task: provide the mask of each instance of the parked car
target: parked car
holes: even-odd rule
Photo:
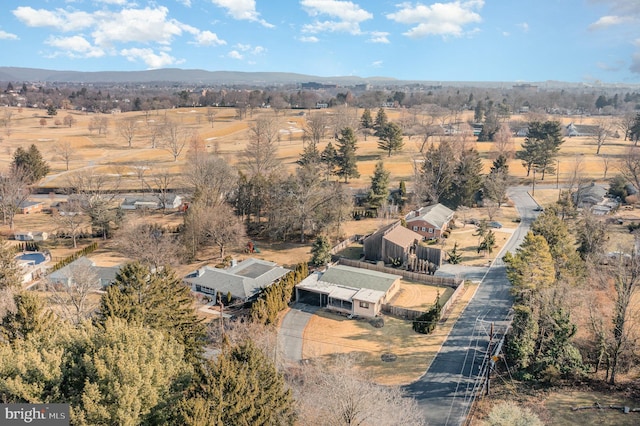
[[[495,228],[499,229],[502,228],[502,224],[500,222],[494,221],[492,221],[488,223],[488,226],[491,228]]]

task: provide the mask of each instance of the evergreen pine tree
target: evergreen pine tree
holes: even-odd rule
[[[273,364],[251,341],[247,342],[226,350],[214,361],[208,361],[205,365],[204,371],[199,383],[194,384],[190,393],[185,396],[176,407],[175,424],[195,425],[292,425],[296,422],[291,390],[286,389],[284,380]]]
[[[389,183],[390,172],[384,169],[384,165],[382,161],[378,161],[376,164],[373,176],[371,178],[371,186],[368,195],[368,201],[371,207],[378,208],[389,198],[389,191],[388,187]]]
[[[360,124],[362,128],[366,129],[370,129],[374,127],[374,123],[370,108],[366,108],[363,113],[360,120]]]
[[[98,324],[104,325],[108,318],[121,318],[128,321],[162,331],[173,337],[185,347],[187,359],[194,362],[201,356],[205,334],[204,326],[196,314],[193,307],[189,288],[183,285],[170,268],[166,267],[159,271],[151,271],[149,267],[136,262],[124,265],[117,275],[114,284],[110,286],[102,297],[99,311]]]
[[[338,138],[338,145],[337,168],[336,174],[345,179],[345,183],[348,183],[348,178],[356,178],[360,176],[357,168],[355,151],[356,153],[356,143],[357,141],[353,129],[347,127],[342,130],[340,135]]]
[[[377,135],[379,137],[378,148],[387,152],[389,157],[391,156],[393,152],[397,152],[401,151],[404,145],[402,134],[402,130],[397,124],[390,122],[384,125],[378,130]]]
[[[27,151],[23,147],[18,147],[14,153],[13,157],[12,168],[17,169],[24,169],[30,183],[35,183],[47,175],[50,170],[48,163],[43,159],[41,154],[35,144],[32,144]]]
[[[327,264],[331,261],[331,252],[330,254],[331,247],[329,242],[326,236],[322,235],[317,237],[312,246],[311,251],[312,256],[311,260],[311,264],[315,266],[323,266]]]
[[[374,123],[374,128],[376,131],[376,136],[378,136],[378,132],[388,123],[388,118],[384,109],[385,108],[379,108],[379,109],[376,115]]]

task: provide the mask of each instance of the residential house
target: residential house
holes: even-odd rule
[[[595,184],[595,182],[591,182],[591,183],[579,186],[577,190],[572,194],[574,203],[579,208],[590,208],[603,202],[607,193],[607,189],[603,186]]]
[[[44,241],[48,239],[48,233],[43,231],[26,231],[22,232],[14,232],[14,239],[18,241]]]
[[[186,284],[190,285],[193,291],[209,294],[215,299],[219,296],[225,301],[229,294],[233,298],[246,302],[257,299],[260,293],[290,271],[277,265],[276,263],[253,258],[249,258],[226,269],[222,269],[206,266],[186,276],[183,280]]]
[[[22,214],[29,214],[41,212],[44,206],[44,203],[36,201],[25,200],[21,202],[18,206],[18,211]]]
[[[49,283],[56,285],[60,285],[69,286],[73,285],[74,279],[89,277],[96,282],[92,283],[98,288],[103,289],[114,283],[117,274],[120,270],[121,266],[114,266],[108,267],[96,266],[95,262],[86,257],[82,256],[65,266],[49,274],[48,279]]]
[[[443,205],[438,203],[430,206],[425,207],[412,211],[405,216],[405,220],[408,228],[421,235],[426,239],[433,239],[440,238],[447,229],[454,215],[454,211]]]
[[[399,290],[401,276],[366,269],[362,269],[343,265],[329,266],[324,272],[314,272],[296,286],[296,301],[322,307],[346,314],[367,317],[374,317],[379,314],[383,304],[388,303]]]
[[[566,135],[570,137],[591,136],[595,136],[598,132],[598,126],[592,125],[586,125],[570,123],[570,124],[566,126]]]
[[[129,210],[144,209],[153,210],[162,209],[164,203],[164,208],[171,210],[176,209],[182,205],[183,201],[182,196],[175,194],[166,194],[164,197],[159,194],[152,194],[148,195],[144,195],[127,197],[126,196],[120,205],[120,208],[124,210]]]
[[[372,261],[380,261],[389,262],[390,259],[400,259],[401,262],[405,262],[410,254],[414,252],[418,242],[422,240],[423,236],[413,231],[402,226],[400,220],[378,230],[364,239],[363,244],[365,260]]]

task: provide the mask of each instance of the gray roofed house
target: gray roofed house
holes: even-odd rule
[[[328,267],[324,272],[316,272],[312,274],[296,286],[296,300],[304,303],[316,305],[340,312],[367,317],[374,317],[379,314],[382,304],[386,303],[398,292],[401,276],[370,270],[341,265]]]
[[[453,219],[454,211],[439,203],[412,211],[405,216],[407,227],[428,239],[436,238],[440,238],[443,232],[448,228],[449,222]]]
[[[607,193],[607,189],[603,186],[595,184],[595,182],[591,182],[591,183],[579,186],[578,190],[573,193],[573,201],[578,208],[590,208],[603,202]]]
[[[96,285],[100,288],[104,288],[114,283],[115,278],[121,267],[122,266],[114,266],[108,267],[96,266],[92,260],[86,257],[82,256],[69,264],[49,274],[48,279],[49,283],[56,285],[59,284],[69,286],[73,283],[74,278],[77,279],[82,275],[91,274],[96,281]]]
[[[166,209],[174,209],[180,207],[183,202],[182,196],[171,193],[169,194],[165,194],[164,198],[159,194],[152,194],[135,196],[125,197],[119,207],[124,210],[149,209],[159,209],[163,208],[163,203]]]
[[[246,302],[257,298],[263,290],[291,271],[277,265],[276,263],[253,258],[249,258],[227,269],[221,269],[208,266],[203,267],[184,278],[183,281],[191,286],[193,291],[211,294],[215,298],[219,292],[225,299],[230,292],[232,298]]]
[[[570,124],[566,126],[566,132],[567,136],[571,137],[588,136],[593,136],[597,134],[599,130],[599,127],[595,125],[587,125],[570,123]]]

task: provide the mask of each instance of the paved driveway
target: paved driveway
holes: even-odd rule
[[[535,215],[533,209],[537,206],[527,192],[527,188],[518,187],[511,190],[510,195],[521,215],[522,221],[485,275],[472,300],[462,314],[424,376],[417,381],[405,387],[405,391],[417,400],[425,416],[425,424],[434,425],[459,425],[464,422],[478,381],[476,380],[488,345],[491,322],[503,324],[512,305],[509,282],[506,276],[506,270],[501,258],[508,251],[515,251],[524,238]]]
[[[308,322],[313,314],[317,311],[318,307],[308,305],[304,304],[296,303],[285,316],[278,330],[278,343],[279,351],[285,362],[298,362],[302,360],[302,356],[303,334]]]

